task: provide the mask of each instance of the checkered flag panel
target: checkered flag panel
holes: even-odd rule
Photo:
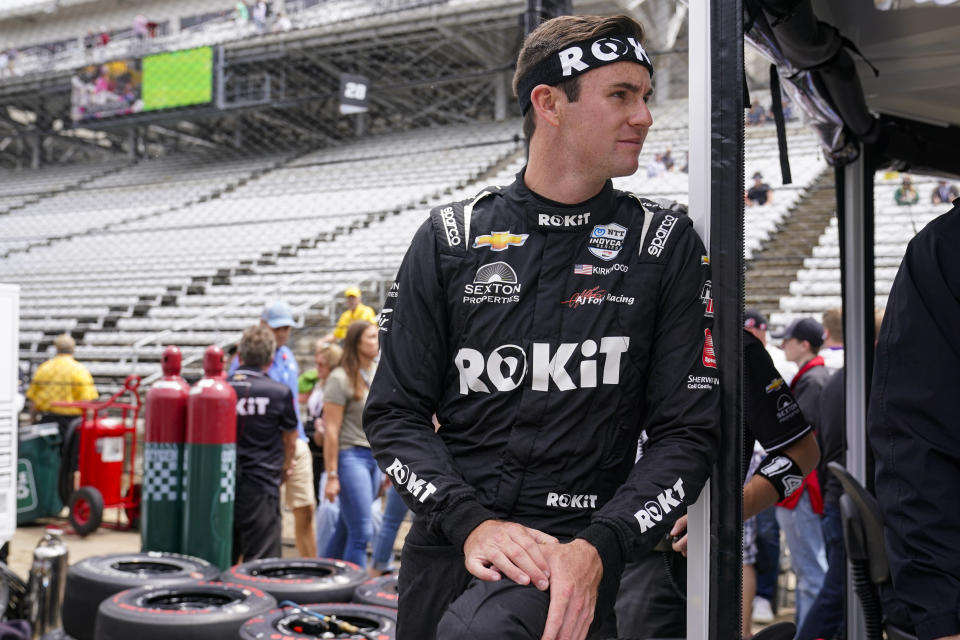
[[[143,499],[151,502],[178,501],[178,491],[181,480],[180,471],[178,464],[180,445],[173,443],[146,443],[145,449]]]
[[[222,449],[221,456],[221,475],[220,484],[221,490],[219,499],[221,503],[230,503],[234,502],[235,496],[236,472],[236,449],[234,444],[225,444]]]

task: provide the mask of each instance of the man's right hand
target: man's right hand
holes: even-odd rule
[[[549,565],[539,545],[547,543],[556,543],[557,539],[546,533],[519,524],[494,520],[486,520],[471,532],[464,545],[465,565],[470,573],[482,580],[497,581],[504,575],[520,585],[532,584],[544,592],[549,586]]]

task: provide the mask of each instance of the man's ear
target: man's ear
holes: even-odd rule
[[[559,95],[560,89],[544,84],[540,84],[533,88],[530,95],[532,106],[541,121],[556,127],[559,123],[559,108],[560,100]]]

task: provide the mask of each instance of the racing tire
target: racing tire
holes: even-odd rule
[[[387,575],[382,577],[371,578],[356,588],[353,598],[353,602],[357,603],[374,605],[397,609],[398,605],[398,579],[396,575]]]
[[[173,637],[179,640],[235,640],[242,625],[251,618],[262,615],[277,606],[276,599],[257,588],[218,582],[198,582],[192,584],[140,587],[119,592],[101,603],[96,617],[95,640],[168,640]]]
[[[5,620],[28,619],[28,600],[27,595],[28,591],[27,584],[5,563],[0,562],[0,600],[0,616]]]
[[[215,580],[219,573],[219,569],[205,560],[180,554],[156,552],[112,554],[89,557],[74,564],[68,569],[62,609],[62,622],[64,630],[76,640],[92,640],[98,605],[117,592],[147,584],[158,586]]]
[[[101,525],[104,506],[102,495],[94,486],[83,486],[74,491],[69,500],[69,514],[68,518],[72,526],[78,535],[84,537],[95,531]]]
[[[235,565],[221,574],[221,581],[259,588],[274,596],[278,601],[288,600],[299,604],[321,602],[350,602],[355,590],[367,577],[366,571],[357,565],[341,560],[325,558],[264,558]]]
[[[322,603],[271,610],[266,614],[251,619],[241,627],[239,637],[243,640],[269,640],[273,638],[282,638],[286,640],[314,640],[319,637],[356,640],[363,638],[369,640],[395,640],[397,611],[389,608],[363,604],[345,603]],[[328,616],[332,615],[341,621],[358,628],[361,632],[339,631],[307,612]],[[330,632],[334,635],[322,635]]]

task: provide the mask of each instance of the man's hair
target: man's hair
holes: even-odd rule
[[[518,95],[518,86],[521,78],[527,74],[533,67],[548,57],[575,43],[604,36],[621,35],[633,36],[641,45],[644,40],[644,27],[638,22],[625,14],[615,16],[559,16],[543,23],[527,36],[520,51],[512,84],[514,95]],[[556,85],[562,89],[570,103],[579,99],[579,75]],[[524,117],[523,132],[528,140],[532,138],[535,128],[534,108],[530,108]]]
[[[834,341],[840,343],[844,343],[843,328],[843,323],[842,308],[836,307],[824,311],[822,318],[822,324],[829,333],[830,338]]]
[[[276,348],[276,343],[273,333],[268,327],[259,324],[247,328],[243,333],[238,346],[238,356],[240,361],[244,366],[255,369],[262,369],[270,364],[273,360]]]
[[[64,333],[54,337],[54,345],[58,354],[74,354],[76,344],[74,339],[69,333]]]

